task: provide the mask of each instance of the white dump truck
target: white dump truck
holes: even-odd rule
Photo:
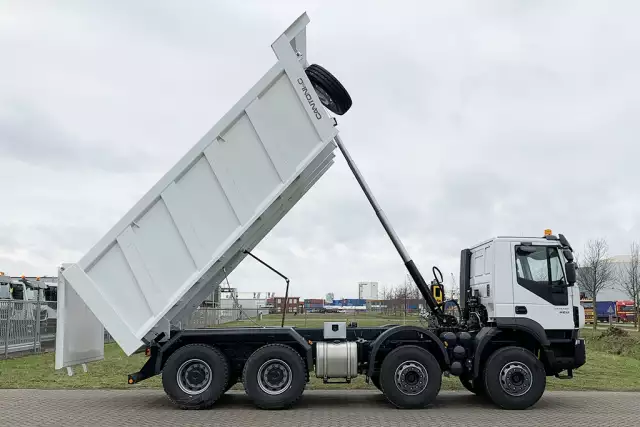
[[[442,291],[439,277],[429,287],[380,208],[338,134],[336,117],[351,109],[352,99],[339,81],[325,68],[308,62],[305,29],[310,20],[304,13],[271,45],[278,61],[198,143],[180,159],[80,261],[60,266],[58,327],[55,367],[60,370],[104,358],[104,327],[128,355],[144,350],[149,358],[139,371],[128,375],[130,385],[160,374],[166,395],[180,408],[197,409],[210,408],[232,386],[241,381],[245,391],[259,409],[289,408],[299,400],[312,374],[326,382],[348,382],[362,374],[397,408],[422,408],[433,402],[440,390],[443,375],[455,375],[470,392],[484,395],[503,409],[523,409],[535,404],[544,392],[547,376],[572,377],[572,371],[585,363],[585,345],[578,332],[584,324],[571,245],[561,233],[557,237],[549,231],[538,237],[496,237],[461,250],[459,314],[444,311],[442,301],[433,297]],[[341,152],[430,309],[429,326],[388,325],[380,327],[360,327],[339,322],[326,322],[323,328],[272,327],[244,327],[201,329],[183,329],[175,326],[198,307],[305,194],[332,166],[335,148]]]

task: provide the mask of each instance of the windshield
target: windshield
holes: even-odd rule
[[[0,299],[10,299],[11,297],[9,285],[5,284],[0,284]]]
[[[585,308],[592,309],[593,307],[593,303],[591,302],[581,302],[581,305]]]
[[[634,306],[632,305],[624,305],[619,307],[620,311],[625,312],[634,312],[635,310]]]

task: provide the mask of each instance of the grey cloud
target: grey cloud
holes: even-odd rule
[[[74,3],[65,10],[65,18],[97,29],[85,48],[102,48],[105,56],[88,56],[74,71],[83,84],[68,83],[73,92],[98,81],[97,93],[110,93],[112,104],[91,112],[114,129],[103,142],[67,134],[75,111],[63,106],[54,118],[39,97],[24,96],[28,112],[0,121],[0,135],[13,135],[11,151],[2,137],[2,150],[17,159],[27,154],[83,157],[88,184],[104,171],[116,171],[130,187],[127,194],[101,186],[102,203],[84,207],[80,198],[66,197],[69,207],[86,208],[95,216],[82,221],[65,220],[62,209],[31,222],[34,232],[8,245],[29,249],[46,263],[33,266],[35,275],[72,254],[84,252],[147,187],[132,175],[142,167],[162,172],[184,153],[274,61],[269,44],[305,8],[312,19],[307,35],[311,59],[336,73],[354,97],[354,108],[339,120],[340,133],[413,257],[428,278],[431,265],[438,264],[449,281],[451,271],[457,279],[459,249],[497,234],[541,234],[546,227],[566,234],[577,248],[592,236],[607,235],[613,252],[625,252],[640,230],[637,181],[638,135],[638,38],[632,3],[616,9],[596,2],[582,2],[580,10],[549,2],[436,5],[417,2],[395,2],[364,9],[358,2],[255,2],[184,6],[171,3]],[[357,280],[378,280],[386,285],[403,281],[405,269],[339,154],[335,165],[256,249],[256,253],[292,278],[292,293],[318,297],[329,291],[353,297]],[[283,290],[283,282],[255,262],[247,261],[229,279],[246,290]],[[131,165],[115,148],[116,137],[148,158],[144,165]],[[61,49],[79,49],[71,30],[53,43]],[[110,202],[118,206],[102,216],[94,214]],[[72,65],[56,64],[60,75]],[[45,46],[42,34],[32,44]],[[83,121],[97,119],[84,114]]]
[[[141,154],[135,147],[129,147],[130,153],[119,153],[112,149],[108,145],[79,139],[68,132],[60,128],[45,114],[30,106],[13,103],[8,106],[12,114],[0,114],[0,153],[7,159],[13,159],[22,161],[38,167],[69,168],[76,170],[98,170],[110,172],[120,172],[133,173],[138,171],[147,170],[153,165],[153,156],[148,153]],[[146,158],[144,162],[140,162],[139,158]]]

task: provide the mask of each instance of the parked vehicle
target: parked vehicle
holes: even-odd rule
[[[616,313],[617,321],[625,323],[634,322],[636,314],[636,308],[633,300],[618,300],[615,307]]]
[[[393,229],[340,138],[335,117],[349,112],[352,102],[348,92],[330,72],[316,64],[309,65],[306,44],[307,14],[303,14],[271,45],[278,61],[253,87],[80,261],[62,265],[59,274],[59,331],[55,353],[57,369],[101,359],[104,355],[103,324],[128,356],[143,348],[149,357],[140,370],[127,376],[131,385],[160,374],[166,395],[181,409],[210,409],[225,392],[240,380],[253,403],[263,409],[289,408],[299,400],[312,374],[326,382],[350,382],[360,374],[370,381],[398,408],[422,408],[433,402],[440,390],[443,374],[457,376],[468,391],[485,395],[503,409],[525,409],[536,403],[544,393],[547,375],[571,379],[573,370],[585,364],[585,346],[578,329],[585,323],[576,282],[573,249],[565,237],[545,231],[544,236],[491,238],[461,250],[459,316],[446,313]],[[348,326],[345,322],[325,322],[323,328],[255,327],[180,330],[173,325],[192,312],[236,267],[330,167],[338,147],[428,306],[431,317],[429,327],[410,325],[375,327]]]
[[[596,310],[598,322],[609,322],[610,317],[612,322],[618,322],[619,320],[617,316],[617,301],[596,301]],[[593,323],[594,312],[593,307],[593,300],[589,298],[581,298],[580,303],[584,310],[585,314],[585,323]]]
[[[46,321],[49,317],[48,307],[45,303],[45,295],[44,291],[47,286],[38,280],[34,281],[27,280],[23,275],[20,279],[15,279],[10,276],[0,272],[0,306],[0,318],[4,319],[9,318],[13,320],[33,321],[39,317],[40,321]],[[9,301],[12,303],[1,305],[2,301]],[[41,302],[41,306],[33,303]]]

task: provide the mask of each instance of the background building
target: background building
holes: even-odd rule
[[[289,296],[286,309],[287,313],[300,313],[303,311],[304,303],[300,301],[300,297],[293,297]],[[284,309],[285,304],[285,300],[284,296],[276,296],[269,300],[272,306],[271,311],[273,313],[282,313]]]
[[[619,278],[624,275],[630,264],[630,255],[618,255],[609,258],[613,265],[613,275],[612,280],[605,288],[598,292],[597,299],[599,301],[606,301],[629,300],[629,296],[619,287]],[[581,293],[585,293],[585,289],[580,289]]]
[[[256,311],[264,311],[263,315],[268,313],[268,306],[267,301],[268,293],[264,292],[240,292],[235,288],[225,288],[219,287],[219,308],[224,309],[237,309],[241,308],[249,312],[253,315]]]
[[[379,299],[378,288],[378,282],[358,282],[358,299],[371,299],[375,300]]]

